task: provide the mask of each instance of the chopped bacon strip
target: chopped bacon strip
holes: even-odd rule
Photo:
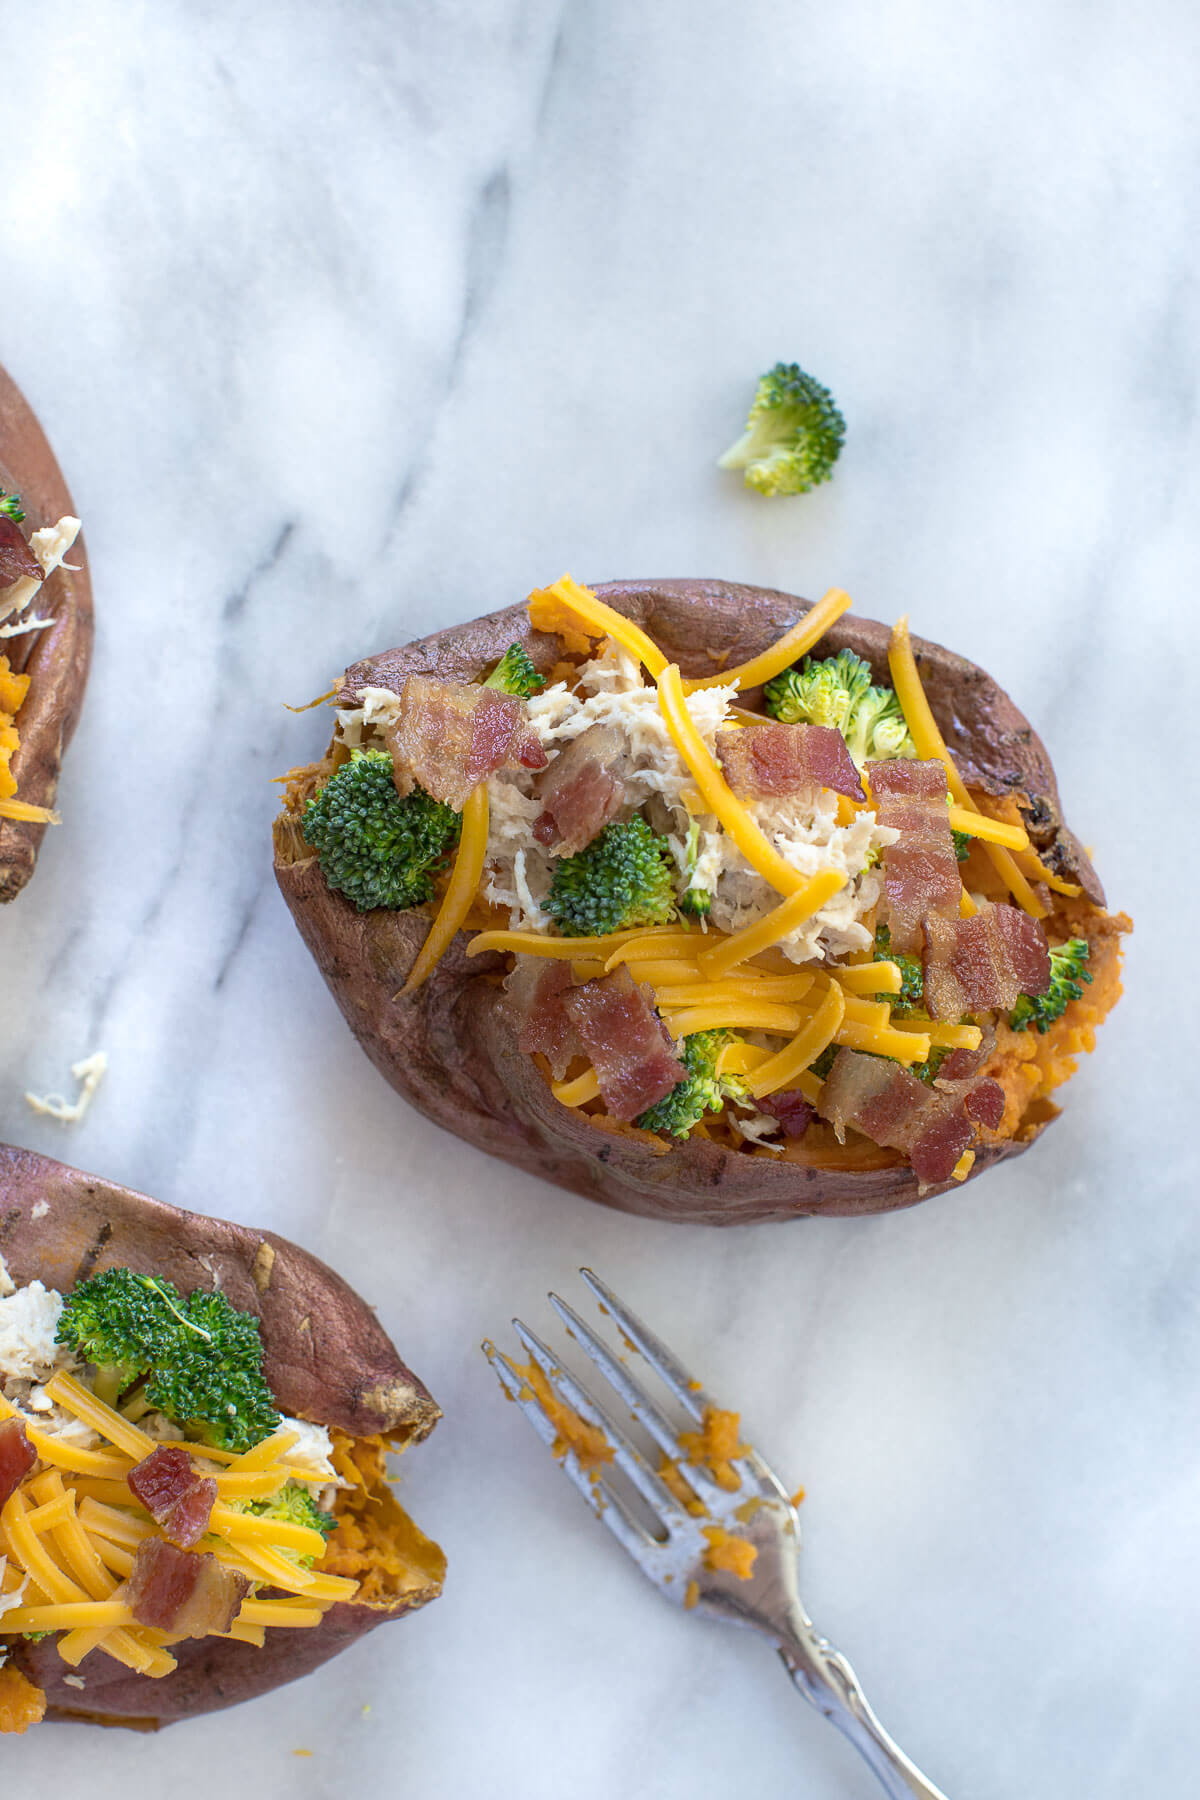
[[[563,1005],[577,1029],[586,1054],[591,1060],[608,1113],[617,1120],[632,1121],[661,1099],[689,1074],[674,1054],[669,1039],[645,989],[635,983],[624,965],[609,975],[574,987],[563,995]]]
[[[518,1048],[526,1054],[541,1054],[546,1057],[556,1080],[562,1080],[572,1056],[582,1055],[582,1047],[574,1025],[564,1009],[563,994],[574,984],[570,964],[562,960],[525,955],[517,957],[514,968],[504,986],[518,1023]]]
[[[759,1098],[756,1103],[759,1109],[778,1120],[785,1136],[790,1139],[802,1138],[816,1115],[816,1110],[798,1089],[784,1089]]]
[[[44,578],[44,573],[41,565],[15,521],[6,515],[0,513],[0,587],[6,587],[21,579],[32,579],[40,583]]]
[[[945,919],[930,915],[924,922],[924,1000],[932,1017],[957,1020],[965,1014],[993,1009],[1010,1011],[1020,994],[1036,995],[1046,992],[1051,983],[1051,963],[1048,944],[1042,924],[1013,905],[984,903],[972,918]]]
[[[0,1424],[0,1508],[5,1504],[37,1461],[37,1455],[27,1437],[23,1423],[18,1419],[9,1419]]]
[[[921,1183],[946,1182],[975,1135],[975,1123],[999,1123],[994,1104],[997,1094],[1003,1111],[1003,1091],[990,1078],[966,1083],[937,1084],[931,1088],[904,1068],[888,1060],[842,1048],[821,1090],[817,1111],[834,1126],[840,1142],[850,1127],[879,1145],[903,1151]]]
[[[186,1450],[176,1445],[162,1445],[128,1472],[127,1483],[132,1493],[174,1544],[188,1549],[199,1541],[207,1529],[218,1490],[215,1480],[197,1475]]]
[[[892,947],[904,953],[921,949],[921,923],[929,913],[956,917],[962,888],[949,820],[946,772],[940,760],[898,760],[866,764],[879,825],[900,831],[899,840],[883,849],[885,892]]]
[[[866,795],[842,734],[836,728],[779,722],[716,733],[716,752],[727,782],[737,797],[750,800],[788,795],[814,786],[827,788],[854,799],[865,800]]]
[[[474,787],[500,768],[514,763],[533,771],[546,767],[547,757],[529,721],[524,701],[482,686],[444,681],[412,674],[405,680],[400,721],[386,732],[386,741],[394,761],[396,790],[403,796],[417,783],[435,799],[460,812]]]
[[[619,814],[627,798],[621,771],[626,755],[623,737],[613,726],[597,725],[588,728],[558,754],[537,790],[544,809],[531,828],[538,842],[562,855],[574,855],[587,846]]]
[[[135,1553],[132,1572],[115,1597],[126,1602],[138,1624],[185,1638],[199,1638],[229,1631],[250,1585],[247,1579],[209,1554],[183,1550],[157,1537],[142,1540]]]

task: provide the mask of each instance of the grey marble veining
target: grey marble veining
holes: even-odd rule
[[[494,1391],[476,1342],[592,1262],[730,1397],[773,1462],[807,1486],[805,1593],[816,1619],[851,1655],[888,1726],[951,1795],[1054,1800],[1194,1793],[1200,1600],[1200,1346],[1190,929],[1198,875],[1190,758],[1197,632],[1197,12],[1188,5],[743,4],[156,5],[64,0],[21,25],[28,79],[10,133],[3,198],[7,263],[0,355],[45,420],[72,483],[92,554],[100,627],[95,677],[35,886],[0,918],[0,1135],[191,1206],[280,1228],[329,1258],[370,1297],[447,1414],[405,1473],[406,1502],[451,1556],[445,1598],[299,1686],[156,1740],[64,1730],[4,1742],[4,1776],[112,1797],[165,1781],[177,1795],[335,1794],[665,1800],[760,1792],[866,1800],[871,1782],[755,1643],[676,1615],[640,1584]],[[567,568],[581,578],[695,573],[854,596],[859,609],[956,645],[1004,680],[1050,741],[1069,814],[1136,924],[1123,1003],[1042,1145],[961,1194],[882,1221],[809,1222],[722,1235],[620,1218],[492,1164],[404,1108],[355,1049],[286,915],[270,874],[271,777],[319,748],[319,720],[290,714],[355,656],[516,598]],[[836,482],[802,501],[765,503],[711,466],[736,431],[759,369],[795,356],[834,386],[850,427]],[[102,1045],[112,1068],[85,1124],[68,1130],[29,1114],[22,1090],[63,1086],[70,1062]]]

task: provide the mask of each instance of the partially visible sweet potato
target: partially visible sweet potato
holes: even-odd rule
[[[30,689],[16,719],[21,742],[10,766],[17,781],[17,798],[36,806],[53,807],[63,758],[78,721],[90,666],[93,636],[92,593],[82,535],[68,558],[75,568],[60,567],[42,584],[33,608],[52,623],[37,632],[0,640],[0,653],[7,656],[14,671],[31,675]],[[10,377],[0,368],[0,488],[20,494],[26,514],[23,530],[27,534],[74,511],[72,500],[53,453],[39,423]],[[47,825],[0,819],[0,903],[14,899],[31,877]]]
[[[557,1103],[535,1063],[518,1050],[499,984],[507,959],[491,954],[468,960],[462,933],[426,984],[409,997],[399,994],[429,925],[426,913],[359,912],[328,887],[292,815],[275,823],[276,878],[303,936],[360,1044],[392,1085],[426,1115],[476,1146],[546,1179],[623,1210],[683,1222],[731,1224],[812,1214],[868,1214],[903,1207],[956,1184],[920,1190],[912,1169],[887,1153],[802,1160],[734,1151],[698,1136],[670,1146],[635,1131],[600,1131],[586,1114]],[[937,644],[915,638],[914,647],[930,706],[966,784],[981,795],[1015,796],[1045,866],[1082,886],[1091,903],[1103,907],[1103,889],[1082,847],[1063,822],[1053,768],[1041,740],[1004,691],[981,669]],[[601,599],[638,623],[688,677],[749,661],[777,640],[812,604],[785,593],[708,580],[607,583],[594,589]],[[557,639],[531,630],[525,607],[515,606],[354,664],[344,678],[337,702],[352,706],[364,686],[399,689],[412,671],[460,680],[478,679],[514,641],[523,644],[539,667],[549,668],[558,655]],[[870,662],[876,679],[888,683],[889,627],[848,613],[822,638],[819,654],[849,648]],[[1026,1120],[1021,1136],[980,1146],[969,1178],[1026,1148],[1055,1114],[1051,1105]]]
[[[442,1415],[423,1383],[406,1367],[369,1305],[324,1263],[285,1239],[175,1208],[29,1152],[0,1145],[0,1253],[18,1286],[35,1279],[62,1292],[104,1267],[121,1266],[165,1276],[183,1292],[218,1287],[236,1307],[258,1316],[264,1349],[264,1372],[281,1410],[361,1438],[383,1436],[398,1445],[424,1440]],[[239,1703],[307,1673],[374,1627],[424,1605],[440,1592],[444,1558],[401,1512],[386,1487],[376,1496],[413,1567],[402,1592],[386,1604],[338,1603],[314,1629],[268,1632],[265,1648],[204,1638],[176,1645],[177,1671],[159,1681],[136,1675],[105,1656],[94,1654],[81,1665],[82,1689],[70,1685],[52,1640],[14,1645],[12,1661],[46,1693],[50,1716],[150,1727]]]

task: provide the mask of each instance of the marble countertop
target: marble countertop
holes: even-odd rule
[[[496,1388],[476,1346],[593,1264],[697,1364],[783,1473],[808,1487],[803,1590],[816,1620],[853,1658],[885,1722],[950,1795],[1038,1800],[1195,1792],[1200,1599],[1200,1249],[1191,1112],[1197,1012],[1184,983],[1198,864],[1190,802],[1198,501],[1195,9],[1179,0],[1089,10],[1066,4],[588,4],[157,5],[60,0],[27,35],[3,195],[8,273],[0,354],[51,432],[86,525],[100,622],[93,683],[35,885],[0,918],[0,1135],[186,1205],[287,1231],[362,1288],[444,1407],[446,1421],[403,1471],[406,1502],[451,1558],[445,1598],[296,1686],[154,1740],[66,1728],[4,1743],[4,1778],[115,1797],[164,1784],[180,1798],[399,1792],[419,1800],[689,1800],[756,1792],[868,1800],[872,1778],[782,1678],[766,1647],[665,1607],[597,1528]],[[316,752],[322,724],[290,714],[355,656],[518,598],[567,567],[580,578],[707,574],[816,594],[842,584],[861,610],[955,645],[1004,681],[1051,743],[1070,820],[1095,851],[1113,901],[1136,915],[1124,1001],[1041,1145],[963,1192],[881,1220],[799,1222],[719,1234],[622,1218],[490,1162],[405,1108],[354,1047],[276,892],[268,857],[274,774]],[[834,387],[850,428],[835,482],[807,498],[768,504],[714,469],[764,366],[796,357]],[[103,1046],[112,1068],[83,1124],[34,1118],[22,1092],[69,1086],[69,1064]]]

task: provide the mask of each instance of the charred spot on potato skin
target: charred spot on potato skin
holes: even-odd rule
[[[99,1229],[90,1247],[84,1253],[76,1269],[75,1286],[90,1277],[113,1234],[111,1223],[105,1222]]]

